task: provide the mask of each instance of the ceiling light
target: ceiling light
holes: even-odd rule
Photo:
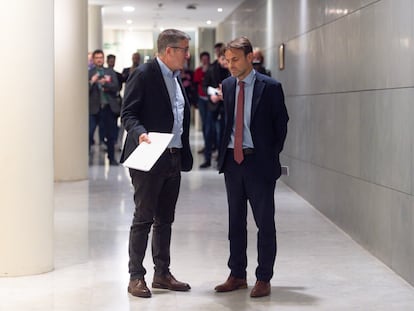
[[[208,25],[212,24],[212,21],[211,20],[207,20],[206,22]]]
[[[223,8],[218,8],[217,11],[219,12],[223,12]]]
[[[133,23],[132,20],[127,20],[126,23],[130,25],[131,24]]]
[[[131,12],[135,11],[135,8],[131,6],[126,6],[121,9],[125,12]]]

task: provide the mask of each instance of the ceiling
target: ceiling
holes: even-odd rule
[[[215,27],[235,10],[244,0],[161,0],[157,1],[151,0],[88,0],[89,5],[99,5],[103,6],[103,27],[113,29],[145,30],[175,28],[186,30],[208,27]],[[134,12],[124,12],[122,8],[128,6],[135,8]],[[222,8],[222,12],[218,12],[218,8]],[[194,9],[188,9],[189,6]],[[211,22],[209,25],[207,21]]]

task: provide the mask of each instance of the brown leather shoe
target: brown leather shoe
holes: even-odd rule
[[[261,297],[268,296],[270,295],[271,289],[270,282],[260,281],[256,281],[256,283],[252,290],[250,294],[250,297],[255,298]]]
[[[148,298],[151,297],[151,292],[148,288],[144,279],[136,279],[130,281],[128,287],[128,292],[132,295],[138,297],[144,298]]]
[[[236,290],[241,289],[246,289],[247,287],[247,283],[246,279],[242,279],[231,276],[229,276],[227,280],[223,283],[215,287],[215,291],[220,292],[227,292]]]
[[[154,288],[164,289],[168,289],[174,291],[187,291],[191,289],[190,285],[176,280],[174,276],[170,273],[167,274],[162,276],[158,276],[154,275],[152,286]]]

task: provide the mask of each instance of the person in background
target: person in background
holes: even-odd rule
[[[143,265],[149,233],[152,227],[152,256],[155,270],[152,284],[152,288],[160,288],[175,291],[190,291],[190,285],[177,280],[170,271],[170,251],[171,233],[180,186],[181,178],[181,171],[188,171],[192,169],[193,161],[189,141],[190,115],[190,107],[189,102],[180,79],[180,71],[184,69],[184,64],[190,58],[189,47],[190,35],[175,29],[167,29],[159,34],[157,42],[158,55],[155,59],[138,67],[129,77],[124,94],[124,105],[121,116],[122,122],[127,132],[126,140],[121,155],[121,162],[124,162],[139,144],[151,143],[148,132],[172,133],[173,137],[168,146],[149,172],[132,169],[129,170],[134,190],[135,211],[130,231],[129,248],[129,268],[130,280],[127,291],[133,296],[147,298],[152,295],[145,281],[146,270]]]
[[[289,119],[284,101],[284,96],[281,84],[275,80],[254,70],[252,65],[253,55],[252,45],[246,37],[240,37],[228,43],[226,47],[225,56],[232,76],[222,82],[222,88],[226,121],[218,165],[219,172],[224,174],[228,205],[230,255],[228,261],[230,274],[225,282],[215,287],[216,292],[225,292],[247,288],[246,274],[247,262],[247,203],[249,202],[256,225],[258,229],[257,240],[258,264],[256,270],[256,282],[250,294],[252,298],[261,297],[270,295],[271,290],[270,281],[273,275],[277,247],[276,238],[274,193],[277,179],[282,175],[279,155],[283,148],[287,132],[287,124]]]
[[[91,148],[94,142],[93,137],[97,125],[102,125],[103,129],[103,134],[106,139],[108,158],[111,165],[119,165],[115,158],[114,149],[115,138],[114,134],[116,130],[117,123],[117,117],[121,111],[117,100],[118,86],[117,76],[113,70],[108,68],[104,68],[104,54],[102,50],[96,50],[91,54],[95,65],[88,73],[89,81],[89,147]]]
[[[259,48],[255,48],[253,51],[253,58],[252,62],[253,64],[253,68],[258,72],[262,74],[264,74],[270,77],[271,77],[271,72],[265,68],[263,64],[264,62],[264,58],[263,54]]]
[[[120,92],[122,88],[123,78],[122,74],[116,71],[115,70],[116,56],[112,54],[108,54],[110,55],[107,55],[107,60],[106,58],[107,66],[108,68],[113,70],[115,73],[117,77],[118,81],[118,93]]]
[[[108,54],[110,55],[107,55],[107,66],[114,71],[118,79],[118,88],[117,99],[120,110],[122,107],[122,99],[121,92],[123,85],[123,78],[122,74],[114,70],[116,60],[116,56],[112,54]],[[117,119],[117,124],[115,134],[114,132],[115,138],[115,146],[118,151],[120,150],[120,144],[121,146],[123,127],[118,126],[120,114],[118,114]]]
[[[193,79],[194,73],[192,69],[191,71],[190,64],[190,59],[188,59],[185,64],[184,68],[181,72],[180,77],[187,96],[189,100],[191,106],[197,107],[197,95],[196,90]]]
[[[198,153],[204,153],[207,137],[207,131],[209,131],[206,127],[210,125],[207,122],[207,112],[208,98],[206,94],[203,89],[203,83],[204,77],[210,65],[210,54],[205,51],[200,54],[200,66],[195,70],[194,75],[194,83],[197,90],[198,97],[197,101],[197,105],[200,115],[202,126],[202,130],[204,143],[204,147]]]
[[[224,112],[221,88],[221,82],[226,78],[230,76],[230,73],[227,68],[227,63],[224,54],[224,43],[218,43],[215,45],[216,59],[211,65],[205,75],[203,82],[203,90],[208,96],[209,100],[206,121],[208,130],[206,134],[207,140],[204,152],[205,161],[200,166],[202,169],[210,167],[213,149],[218,149],[220,143],[222,132],[224,125]]]
[[[125,68],[124,68],[122,72],[123,82],[125,83],[128,79],[129,75],[138,67],[140,63],[141,57],[140,53],[136,52],[132,54],[132,63],[131,67]]]

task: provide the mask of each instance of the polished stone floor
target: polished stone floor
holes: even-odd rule
[[[362,248],[283,183],[279,181],[275,195],[277,208],[276,217],[278,236],[278,253],[270,297],[251,299],[248,294],[255,281],[254,274],[256,260],[255,241],[255,226],[249,213],[248,290],[217,294],[213,289],[215,285],[224,281],[228,274],[226,263],[228,253],[226,201],[223,178],[214,168],[198,170],[202,157],[194,152],[195,160],[194,171],[183,174],[181,191],[173,229],[171,269],[177,278],[190,283],[192,287],[191,292],[183,293],[155,290],[151,299],[143,299],[130,296],[127,292],[128,233],[133,211],[132,190],[127,170],[123,166],[110,167],[97,146],[91,160],[89,181],[60,183],[55,184],[55,270],[41,275],[13,278],[0,278],[0,311],[42,311],[57,310],[62,311],[187,310],[191,311],[254,310],[414,310],[414,289],[397,275]],[[148,271],[147,282],[152,283],[152,264],[149,250],[145,262]],[[201,147],[200,135],[195,135],[191,140],[195,151]]]

